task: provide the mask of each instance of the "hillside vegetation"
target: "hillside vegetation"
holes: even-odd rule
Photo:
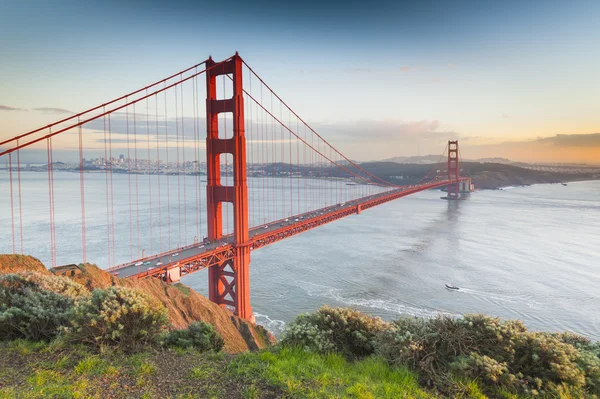
[[[130,286],[117,280],[98,281],[107,273],[88,266],[72,280],[45,272],[31,258],[20,258],[26,260],[24,269],[0,275],[0,398],[447,398],[597,398],[600,393],[600,345],[575,334],[530,332],[520,321],[506,321],[482,315],[466,315],[461,318],[440,317],[431,319],[405,317],[389,322],[349,309],[323,307],[313,313],[300,315],[288,325],[280,343],[261,349],[234,354],[226,352],[228,338],[220,333],[228,328],[203,321],[191,321],[182,328],[173,324],[181,315],[176,302],[158,295],[153,282]],[[194,292],[163,285],[162,292],[172,290],[188,297]],[[250,331],[262,331],[249,324]],[[216,314],[212,320],[222,321]]]
[[[116,277],[91,264],[78,265],[80,273],[68,278],[86,287],[87,291],[115,286],[136,289],[148,295],[162,304],[167,310],[168,322],[171,328],[180,329],[186,328],[189,324],[195,321],[201,321],[213,325],[225,341],[224,350],[229,353],[233,353],[264,348],[275,342],[275,338],[262,327],[245,321],[233,315],[227,310],[215,304],[193,290],[180,284],[169,285],[157,279],[138,280],[134,279],[124,279]],[[0,255],[0,274],[18,271],[32,271],[49,276],[53,275],[40,261],[30,256],[16,255]]]

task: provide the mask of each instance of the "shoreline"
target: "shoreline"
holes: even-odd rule
[[[572,179],[559,182],[542,182],[527,184],[512,184],[499,186],[495,188],[478,188],[475,183],[475,191],[500,191],[506,188],[519,188],[535,186],[540,185],[552,185],[572,183],[585,182],[600,182],[600,179],[582,178],[584,179]]]

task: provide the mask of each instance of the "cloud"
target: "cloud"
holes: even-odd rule
[[[593,133],[589,134],[559,134],[548,137],[540,137],[533,139],[498,142],[479,142],[479,140],[469,141],[463,148],[463,156],[470,158],[501,157],[509,158],[514,161],[535,162],[551,162],[562,163],[566,162],[598,164],[600,157],[600,133]]]
[[[2,105],[0,105],[0,111],[22,111],[22,109],[18,108],[11,107]]]
[[[117,112],[111,115],[110,118],[100,118],[85,124],[84,128],[103,134],[105,129],[113,135],[130,135],[130,140],[133,140],[134,134],[146,140],[149,127],[149,132],[151,139],[155,139],[157,131],[157,121],[155,115],[135,113],[135,119],[133,113],[126,114]],[[163,116],[158,117],[158,134],[164,140],[165,134],[171,138],[174,138],[178,136],[193,139],[194,135],[194,129],[196,126],[196,136],[199,131],[203,139],[206,131],[206,119],[202,117],[195,118],[191,117],[180,117],[176,120],[170,117],[165,121]],[[232,121],[228,118],[227,125],[228,131],[232,132]],[[220,118],[219,125],[220,131],[224,131],[224,121]],[[124,139],[126,143],[126,137],[120,137]],[[114,141],[119,138],[113,138]]]
[[[36,111],[41,112],[47,114],[74,114],[74,112],[65,109],[59,108],[44,107],[40,108],[34,108],[33,111]]]
[[[592,133],[590,134],[559,134],[549,137],[539,138],[535,141],[542,144],[549,144],[560,147],[596,147],[600,146],[600,133]]]
[[[400,66],[400,71],[403,72],[407,72],[412,69],[411,67],[407,66],[402,66],[401,68]]]
[[[504,114],[502,114],[501,117],[503,119],[507,119],[510,117],[508,115]]]
[[[74,112],[65,109],[59,108],[46,107],[43,107],[39,108],[35,108],[31,109],[31,111],[42,112],[40,113],[51,114],[74,114]],[[3,105],[0,105],[0,111],[28,111],[28,109],[16,108]]]
[[[384,121],[362,120],[355,123],[330,125],[313,124],[313,128],[320,134],[327,139],[345,141],[368,141],[391,140],[413,140],[417,139],[432,140],[439,140],[458,137],[459,136],[456,132],[440,130],[440,121],[436,120],[406,121]]]

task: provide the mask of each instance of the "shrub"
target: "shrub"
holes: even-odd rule
[[[41,289],[53,292],[72,299],[76,301],[90,296],[90,291],[84,287],[84,286],[65,277],[59,276],[49,275],[28,271],[25,271],[17,273],[27,281],[34,283]]]
[[[578,392],[583,389],[596,394],[600,386],[600,359],[594,351],[596,347],[583,337],[572,334],[553,334],[527,331],[521,321],[506,321],[482,315],[467,315],[463,318],[438,317],[430,320],[410,318],[401,318],[392,323],[392,329],[381,331],[376,340],[377,351],[392,364],[407,364],[423,373],[426,382],[442,386],[457,377],[483,380],[490,386],[497,386],[507,390],[532,396],[543,394],[558,396],[566,389]]]
[[[348,308],[331,308],[323,305],[317,312],[310,314],[302,314],[286,327],[281,344],[291,346],[299,346],[309,350],[323,353],[335,350],[349,357],[362,357],[374,353],[374,343],[376,335],[385,329],[388,324],[379,319]]]
[[[501,363],[494,359],[484,355],[482,356],[474,352],[467,356],[460,356],[453,362],[449,364],[449,367],[455,374],[484,382],[488,384],[498,384],[505,375],[506,377],[507,368],[506,363]]]
[[[56,336],[62,327],[67,325],[72,314],[75,294],[78,288],[63,281],[64,279],[52,276],[45,276],[39,273],[27,272],[0,276],[0,339],[26,338],[32,340],[48,340]],[[53,292],[51,288],[57,289],[59,292]],[[62,289],[68,286],[72,289]]]
[[[212,325],[201,321],[197,321],[192,323],[185,329],[176,330],[170,331],[164,335],[162,342],[163,346],[169,347],[190,348],[194,348],[202,352],[211,350],[216,352],[221,350],[224,345],[224,341],[220,334],[215,329]]]
[[[112,287],[105,289],[95,289],[90,298],[80,301],[75,309],[72,325],[68,330],[71,339],[96,346],[115,345],[126,351],[134,350],[154,342],[167,323],[167,311],[163,305],[153,300],[148,296],[136,290],[120,287]]]

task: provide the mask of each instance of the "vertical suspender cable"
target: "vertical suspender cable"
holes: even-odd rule
[[[133,259],[133,239],[132,226],[133,224],[132,219],[133,215],[132,208],[131,183],[131,159],[130,148],[129,125],[129,107],[126,107],[126,124],[127,146],[127,152],[128,156],[127,160],[128,166],[128,190],[129,212],[129,226],[130,248],[130,259]],[[128,98],[126,98],[126,103],[128,103]]]
[[[298,213],[302,213],[300,207],[300,177],[303,175],[300,173],[301,174],[296,174],[297,182],[297,197]],[[299,149],[299,141],[296,137],[295,141],[296,145],[296,172],[300,172],[299,162],[300,164],[299,157],[300,159],[299,154],[300,154]],[[296,130],[297,134],[300,134],[299,129],[299,124],[297,119]]]
[[[152,207],[152,195],[151,172],[151,166],[150,143],[150,136],[149,113],[149,107],[148,98],[146,98],[146,119],[147,141],[147,163],[146,172],[148,175],[148,182],[149,204],[149,222],[150,226],[149,231],[150,234],[149,253],[153,255],[153,223],[152,216],[153,212]],[[147,96],[147,89],[146,94]]]
[[[181,124],[182,142],[183,180],[183,190],[184,220],[184,232],[183,245],[187,244],[188,235],[187,234],[187,207],[186,182],[187,168],[185,155],[186,145],[185,141],[184,114],[184,86],[182,82],[180,91],[181,95]],[[179,79],[182,79],[181,74]]]
[[[292,169],[292,135],[290,131],[289,133],[290,136],[289,141],[289,174],[290,180],[289,178],[290,184],[290,216],[294,215],[293,210],[293,190]],[[291,131],[291,125],[290,114],[288,111],[288,125]],[[283,127],[282,129],[282,137],[283,135]],[[282,139],[282,143],[283,145],[283,141]]]
[[[105,180],[105,191],[106,213],[107,243],[107,261],[106,266],[108,269],[111,265],[111,246],[110,223],[109,200],[109,187],[108,182],[109,178],[108,173],[108,166],[107,139],[106,120],[106,116],[103,116],[103,126],[104,148],[104,161],[102,166],[104,170]],[[103,114],[105,111],[105,107],[103,107]]]
[[[12,153],[8,153],[9,165],[9,171],[10,191],[9,189],[10,196],[11,212],[12,234],[12,252],[16,255],[15,234],[14,211],[13,194],[12,159]]]
[[[22,202],[21,185],[21,181],[20,154],[20,150],[17,150],[17,167],[18,189],[19,214],[19,222],[20,242],[21,254],[24,254],[23,243],[23,233],[22,210]],[[16,140],[17,146],[19,145],[19,139]]]
[[[112,250],[112,254],[113,258],[112,261],[113,265],[116,264],[115,236],[115,228],[114,205],[114,196],[113,173],[113,168],[112,145],[112,137],[111,120],[111,116],[109,113],[108,118],[108,127],[109,149],[110,178],[110,198],[111,220]]]
[[[80,125],[78,128],[79,156],[80,166],[80,191],[81,209],[82,231],[82,257],[83,263],[87,263],[86,238],[85,208],[85,200],[84,177],[84,163],[83,156],[82,133],[82,128]],[[80,120],[78,117],[78,123]]]
[[[161,202],[161,181],[160,176],[161,172],[160,151],[159,129],[158,114],[158,94],[154,96],[155,100],[155,115],[156,149],[156,165],[158,201],[158,216],[159,238],[159,253],[163,253],[162,232]]]
[[[167,235],[169,242],[169,249],[173,248],[171,245],[171,176],[169,172],[171,168],[171,164],[169,162],[169,123],[167,119],[167,93],[165,90],[165,148],[166,160],[165,173],[165,179],[167,182]],[[167,85],[165,81],[165,87]]]
[[[178,200],[178,248],[182,246],[181,223],[181,200],[180,179],[181,171],[179,153],[179,128],[178,107],[178,103],[177,86],[174,87],[175,99],[175,115],[176,129],[176,133],[177,167],[177,178]]]
[[[137,153],[137,124],[136,105],[137,104],[133,103],[133,109],[134,143],[134,158],[135,176],[136,198],[136,218],[137,240],[137,258],[141,258],[140,249],[140,236],[139,213],[139,188],[138,167],[139,163]]]
[[[171,223],[170,190],[170,175],[169,171],[171,166],[169,162],[169,149],[168,128],[167,105],[167,94],[165,90],[164,97],[164,107],[165,113],[164,117],[165,121],[165,136],[166,158],[166,166],[165,170],[167,195],[167,228],[168,246],[169,250],[172,249],[171,240]],[[166,81],[165,86],[166,88]]]
[[[198,133],[197,124],[198,120],[197,109],[197,99],[196,94],[197,86],[197,79],[194,77],[192,81],[192,95],[193,117],[193,129],[194,151],[194,163],[193,174],[195,185],[195,189],[196,221],[196,236],[200,242],[203,238],[200,234],[199,211],[199,186],[198,182],[199,178],[198,151]]]
[[[52,155],[53,152],[52,147],[52,139],[50,136],[47,140],[48,162],[48,173],[49,195],[50,222],[50,231],[51,253],[51,259],[52,267],[56,267],[56,243],[55,230],[54,226],[55,222],[54,203],[54,192],[53,171],[52,162],[53,164]]]

